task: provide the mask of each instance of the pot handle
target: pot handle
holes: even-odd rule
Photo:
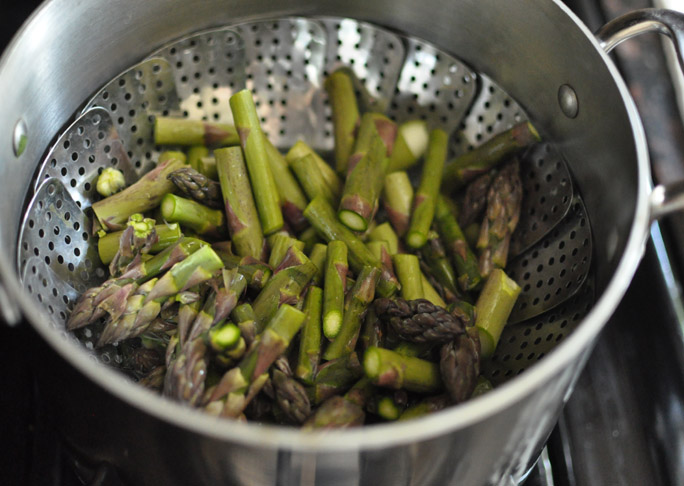
[[[597,31],[595,35],[601,47],[608,53],[620,43],[642,33],[655,32],[665,35],[671,39],[680,69],[684,72],[684,58],[682,52],[684,48],[684,14],[675,11],[663,9],[641,9],[628,13],[609,22]],[[656,186],[653,190],[650,197],[650,216],[653,221],[672,212],[684,209],[684,180],[674,183]]]

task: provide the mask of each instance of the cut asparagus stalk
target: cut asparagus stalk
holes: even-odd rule
[[[273,237],[271,245],[271,251],[268,264],[273,268],[277,268],[285,257],[288,249],[294,246],[300,250],[304,249],[304,243],[289,236],[278,234]]]
[[[447,153],[448,135],[442,130],[436,129],[431,132],[428,149],[423,169],[421,181],[413,201],[413,211],[410,225],[406,240],[409,246],[415,249],[423,247],[427,241],[428,235],[434,218],[436,201],[439,193],[444,165]]]
[[[180,262],[204,246],[206,246],[206,243],[195,238],[183,237],[179,241],[148,260],[142,262],[135,266],[130,268],[120,277],[122,280],[129,279],[134,280],[140,284],[148,279],[156,276]]]
[[[218,180],[218,173],[216,161],[215,156],[204,156],[199,159],[197,168],[198,172],[212,180]]]
[[[448,253],[451,257],[457,272],[459,284],[464,291],[472,290],[479,284],[482,278],[480,274],[479,265],[477,259],[465,240],[465,237],[456,220],[445,201],[440,197],[437,202],[436,213],[436,219],[439,232],[446,249]]]
[[[491,171],[477,177],[467,185],[458,217],[459,224],[464,228],[480,220],[487,204],[487,194],[494,175]]]
[[[334,130],[336,170],[339,174],[347,174],[347,165],[353,148],[357,130],[360,123],[360,116],[352,81],[348,74],[342,70],[338,70],[329,75],[324,84],[325,89],[328,94],[332,111]]]
[[[372,229],[368,234],[370,240],[373,241],[386,242],[389,253],[391,256],[400,252],[400,244],[398,236],[389,223],[385,222]]]
[[[237,255],[232,255],[230,242],[221,242],[211,245],[214,250],[221,259],[224,265],[228,269],[237,268],[238,272],[242,274],[247,280],[247,283],[250,287],[258,290],[262,289],[271,276],[272,272],[271,268],[265,263],[250,256],[241,257]]]
[[[421,274],[421,278],[424,294],[424,298],[429,301],[435,305],[442,307],[446,307],[448,305],[446,303],[439,293],[432,285],[428,279],[425,274]]]
[[[252,96],[249,90],[244,89],[230,97],[230,104],[242,147],[245,155],[246,163],[263,231],[267,236],[281,229],[283,225],[283,218],[280,206],[276,184],[270,166],[266,138],[262,131]]]
[[[542,139],[530,122],[521,122],[510,129],[497,135],[474,150],[464,153],[446,165],[444,170],[443,183],[445,190],[452,191],[498,164],[506,160],[522,149]]]
[[[312,280],[312,284],[321,287],[323,286],[325,272],[326,268],[327,252],[327,245],[319,243],[317,243],[311,251],[309,255],[309,259],[315,264],[317,268],[317,272]]]
[[[149,253],[156,254],[174,244],[180,239],[181,235],[180,226],[177,224],[162,224],[154,226],[154,230],[157,236],[157,240],[150,248]],[[120,239],[124,231],[121,231],[109,233],[98,239],[98,252],[100,259],[103,264],[109,264],[113,259],[119,249],[119,245]]]
[[[176,186],[168,178],[169,174],[183,166],[184,162],[176,157],[159,164],[155,169],[144,175],[135,183],[118,193],[94,203],[92,208],[101,226],[109,230],[120,230],[133,213],[143,213],[158,206],[165,195],[173,190]]]
[[[306,230],[302,231],[298,236],[299,240],[305,242],[304,251],[308,253],[312,251],[313,247],[318,243],[323,243],[323,240],[320,239],[317,232],[314,228],[309,226]]]
[[[466,334],[460,335],[452,341],[442,346],[440,353],[440,374],[445,387],[453,403],[457,404],[469,398],[472,394],[477,383],[477,378],[480,372],[480,346],[477,328],[471,327]]]
[[[450,402],[449,397],[445,394],[444,394],[426,398],[420,402],[407,408],[398,419],[401,421],[409,420],[417,418],[442,410],[449,406]]]
[[[344,311],[344,305],[346,285],[346,281],[348,270],[348,252],[346,244],[342,241],[338,240],[333,240],[328,244],[324,286],[323,317],[323,331],[326,337],[330,340],[334,339],[339,332],[342,322]]]
[[[200,172],[200,159],[204,157],[209,157],[210,153],[209,149],[203,145],[194,145],[189,147],[187,151],[187,162],[190,167]]]
[[[289,164],[310,201],[319,195],[323,195],[331,205],[335,205],[338,200],[330,187],[327,183],[315,160],[313,155],[307,155],[299,159],[294,160]]]
[[[224,205],[221,190],[220,184],[191,167],[183,167],[169,174],[169,178],[182,193],[189,198],[208,207],[215,209],[223,209]]]
[[[420,254],[424,263],[428,270],[426,270],[439,284],[439,285],[450,293],[456,296],[460,295],[458,280],[456,273],[449,260],[442,242],[439,237],[435,232],[431,231],[429,235],[427,244],[420,249]]]
[[[397,135],[392,153],[389,161],[388,172],[402,171],[414,166],[427,150],[429,135],[426,122],[422,120],[411,120],[401,124],[398,128]]]
[[[360,378],[363,376],[363,369],[356,353],[353,352],[347,355],[327,362],[320,367],[315,376],[313,386],[310,390],[311,400],[318,405],[334,395],[338,395],[347,390]]]
[[[390,156],[392,152],[397,131],[396,124],[391,120],[385,116],[379,113],[370,112],[363,114],[354,148],[349,160],[347,170],[347,178],[356,165],[368,152],[371,149],[373,138],[377,136],[381,139],[385,148],[385,155]],[[383,169],[387,169],[388,159],[383,165]]]
[[[296,424],[302,424],[311,414],[311,405],[303,385],[296,380],[279,369],[275,369],[272,374],[272,383],[275,393],[275,398],[278,405],[285,415],[289,422]]]
[[[299,231],[306,227],[307,223],[303,215],[303,211],[306,206],[308,201],[294,176],[290,170],[288,163],[285,158],[275,146],[266,138],[266,146],[269,164],[271,171],[276,182],[283,216],[295,231]]]
[[[125,230],[121,232],[116,252],[112,258],[109,266],[110,276],[115,277],[125,272],[128,266],[133,266],[151,251],[152,247],[159,239],[154,226],[154,220],[149,218],[144,218],[142,214],[137,213],[130,216]]]
[[[170,223],[177,223],[194,231],[197,235],[218,238],[225,235],[225,220],[223,211],[210,208],[190,199],[186,199],[172,194],[166,194],[162,200],[161,205],[161,210],[164,220]]]
[[[152,279],[137,288],[135,292],[126,299],[126,308],[122,315],[117,319],[108,321],[99,338],[97,344],[97,348],[108,344],[118,342],[135,337],[141,334],[150,323],[157,315],[158,315],[161,305],[150,306],[143,311],[145,298],[156,282],[156,279]],[[150,308],[155,307],[156,313]],[[141,312],[145,317],[140,317]]]
[[[310,223],[326,241],[340,240],[344,242],[348,249],[348,258],[350,267],[357,273],[361,271],[365,265],[371,266],[383,270],[377,290],[379,295],[385,297],[393,295],[399,288],[399,284],[395,276],[384,270],[381,263],[355,234],[338,221],[332,208],[323,197],[318,197],[311,201],[305,210],[304,215]]]
[[[345,428],[363,425],[365,418],[365,413],[363,407],[340,396],[334,396],[324,402],[308,420],[304,424],[304,429],[339,428]]]
[[[343,320],[339,332],[333,341],[329,344],[324,353],[323,357],[327,360],[335,359],[352,353],[355,347],[360,331],[363,317],[368,307],[373,301],[375,294],[375,289],[380,277],[380,270],[375,267],[365,266],[358,276],[354,287],[347,297],[345,304]]]
[[[403,356],[391,350],[375,347],[370,347],[365,351],[363,363],[365,374],[375,385],[388,388],[399,389],[403,388],[409,391],[424,393],[432,393],[438,391],[442,388],[439,366],[434,363],[413,357]]]
[[[303,310],[306,315],[306,318],[303,325],[299,348],[298,361],[296,369],[296,376],[305,383],[312,384],[314,375],[317,371],[319,363],[321,351],[321,315],[323,300],[323,289],[312,285],[307,292]]]
[[[249,256],[259,260],[263,260],[265,242],[259,220],[241,150],[238,146],[224,149],[219,149],[215,151],[220,182],[224,200],[227,224],[236,253],[241,256]]]
[[[96,184],[96,189],[99,194],[104,197],[108,197],[122,190],[126,185],[124,174],[121,171],[111,167],[106,167],[99,175]]]
[[[383,204],[389,220],[399,236],[403,236],[408,230],[410,223],[411,209],[414,197],[414,192],[408,174],[402,170],[385,175],[383,194]]]
[[[417,257],[412,254],[397,254],[393,256],[394,266],[401,285],[401,289],[402,297],[406,300],[415,300],[424,298],[424,291],[422,285],[422,273],[420,269],[420,263]]]
[[[232,312],[231,317],[238,326],[242,336],[245,340],[248,347],[250,347],[256,336],[256,317],[252,306],[248,303],[244,303],[237,306]]]
[[[502,331],[508,320],[510,313],[521,290],[517,283],[508,277],[502,269],[494,269],[488,278],[476,303],[477,315],[475,323],[480,335],[481,353],[483,358],[492,357]]]
[[[241,338],[240,328],[231,322],[227,322],[219,323],[211,328],[207,334],[206,339],[212,350],[218,353],[222,353],[238,346]]]
[[[479,376],[476,385],[470,398],[474,398],[484,394],[490,391],[494,388],[492,384],[489,380],[482,376]]]
[[[331,190],[336,200],[341,196],[343,188],[343,181],[331,166],[322,158],[308,145],[304,142],[300,140],[293,145],[286,155],[287,162],[291,165],[293,161],[311,154],[314,159],[324,178]]]
[[[233,125],[223,123],[168,117],[158,117],[155,118],[154,132],[155,144],[160,145],[170,145],[193,146],[199,145],[212,146],[226,146],[239,144],[238,132]]]

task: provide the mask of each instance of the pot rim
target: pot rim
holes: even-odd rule
[[[425,440],[476,424],[524,399],[535,390],[549,382],[589,348],[618,305],[629,285],[641,259],[650,223],[648,200],[652,184],[645,135],[639,114],[626,86],[613,62],[603,50],[594,36],[569,8],[557,0],[552,0],[580,29],[599,53],[611,74],[623,100],[630,122],[636,151],[638,182],[635,211],[628,239],[617,267],[605,290],[579,326],[537,365],[532,366],[522,374],[481,396],[435,414],[405,422],[382,424],[346,430],[302,432],[296,428],[267,425],[248,424],[217,418],[154,394],[124,377],[121,373],[95,361],[74,342],[64,338],[54,330],[47,315],[24,291],[19,282],[13,265],[5,254],[0,254],[0,273],[8,291],[20,308],[25,318],[60,356],[91,380],[114,396],[154,417],[180,428],[220,440],[234,441],[263,448],[284,448],[300,452],[329,452],[381,448]],[[45,11],[50,2],[45,2],[32,14],[16,35],[21,36],[28,24]],[[10,52],[16,40],[15,36],[5,51]],[[0,58],[0,73],[5,63],[4,59]]]

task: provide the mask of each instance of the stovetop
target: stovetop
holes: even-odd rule
[[[684,438],[682,434],[684,418],[684,308],[680,299],[678,272],[684,262],[684,217],[675,216],[654,226],[644,259],[622,303],[605,329],[537,466],[525,482],[526,486],[678,485],[684,483]],[[34,385],[32,367],[40,366],[41,356],[31,352],[37,336],[27,325],[15,330],[0,324],[0,430],[6,446],[0,457],[0,475],[3,484],[55,485],[60,486],[121,484],[114,470],[104,465],[91,465],[76,456],[62,442],[47,418],[39,391]],[[656,182],[684,179],[684,133],[659,38],[639,38],[639,49],[616,49],[616,60],[640,109],[648,137]],[[567,0],[567,4],[594,30],[609,19],[627,11],[650,6],[648,0]],[[3,5],[0,48],[5,45],[39,1],[13,1]]]

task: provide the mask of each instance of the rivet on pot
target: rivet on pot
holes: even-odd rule
[[[558,99],[561,110],[568,118],[574,118],[577,116],[579,109],[579,104],[576,92],[574,90],[571,86],[566,84],[561,86],[560,87],[558,93]]]
[[[13,132],[13,139],[12,143],[14,153],[16,157],[21,156],[25,149],[28,140],[27,127],[26,123],[23,119],[19,119],[15,124]]]

